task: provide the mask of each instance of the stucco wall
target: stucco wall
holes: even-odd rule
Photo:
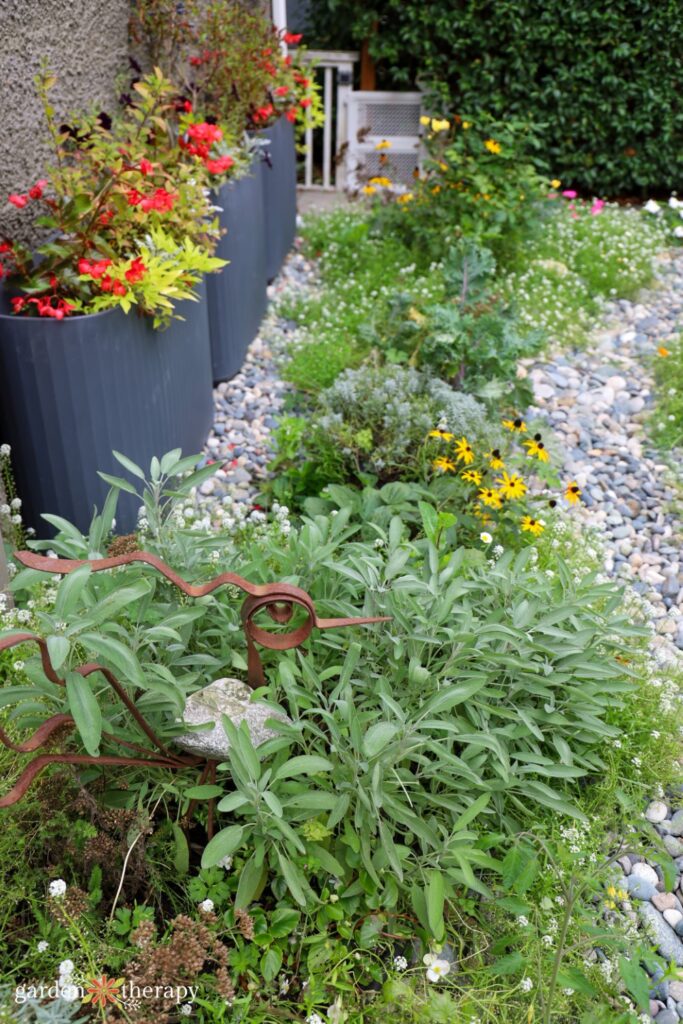
[[[0,236],[28,240],[29,216],[7,204],[6,199],[11,192],[24,192],[40,175],[50,154],[46,144],[43,113],[34,91],[33,78],[44,55],[59,80],[51,95],[59,116],[65,118],[71,110],[91,108],[95,104],[101,109],[112,108],[116,95],[115,78],[126,66],[129,0],[0,0]]]

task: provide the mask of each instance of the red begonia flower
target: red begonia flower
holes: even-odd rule
[[[28,202],[28,196],[20,194],[11,194],[8,198],[8,202],[20,209],[24,208]]]

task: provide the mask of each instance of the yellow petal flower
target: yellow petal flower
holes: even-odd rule
[[[529,532],[536,536],[540,535],[544,529],[544,525],[539,521],[528,515],[522,518],[521,523],[521,529],[526,532]]]
[[[389,140],[383,139],[375,145],[375,150],[379,151],[384,150],[391,148],[392,144]]]
[[[486,149],[493,154],[499,154],[502,148],[501,144],[496,141],[492,139],[487,139],[484,144]]]

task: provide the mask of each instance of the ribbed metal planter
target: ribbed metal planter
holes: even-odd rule
[[[258,133],[261,138],[267,140],[267,144],[263,149],[263,175],[267,256],[266,274],[269,282],[276,277],[294,241],[296,226],[296,151],[293,125],[282,116],[273,126]]]
[[[186,320],[174,320],[167,330],[155,332],[149,319],[117,310],[62,320],[15,317],[7,313],[6,298],[0,297],[0,442],[12,445],[12,464],[26,524],[33,527],[41,537],[53,531],[40,517],[43,512],[60,515],[86,531],[95,505],[101,509],[109,486],[98,477],[97,470],[127,476],[111,454],[115,448],[148,470],[151,457],[180,446],[186,455],[201,451],[211,426],[213,413],[212,382],[207,307],[202,286],[200,302],[183,302],[177,310]],[[134,529],[139,501],[122,491],[117,512],[117,532]]]
[[[216,255],[230,262],[221,272],[207,276],[206,280],[213,370],[213,380],[217,382],[229,379],[241,369],[250,342],[256,337],[267,305],[266,282],[267,277],[263,163],[256,159],[249,175],[224,185],[214,196],[214,204],[222,208],[219,218],[221,225],[226,231],[219,243]]]

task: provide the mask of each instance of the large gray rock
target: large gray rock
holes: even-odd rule
[[[195,693],[188,698],[183,714],[183,721],[188,725],[213,724],[213,728],[183,734],[174,738],[176,744],[191,753],[216,760],[224,759],[229,752],[230,743],[222,724],[222,716],[226,715],[238,727],[243,720],[247,722],[252,742],[256,747],[279,734],[264,724],[269,718],[287,722],[291,721],[284,715],[276,713],[267,705],[251,700],[253,692],[245,683],[235,679],[221,678]]]
[[[673,960],[678,967],[683,966],[683,942],[658,912],[652,904],[644,902],[638,905],[638,911],[642,919],[655,938],[655,945],[663,957],[668,961]]]

